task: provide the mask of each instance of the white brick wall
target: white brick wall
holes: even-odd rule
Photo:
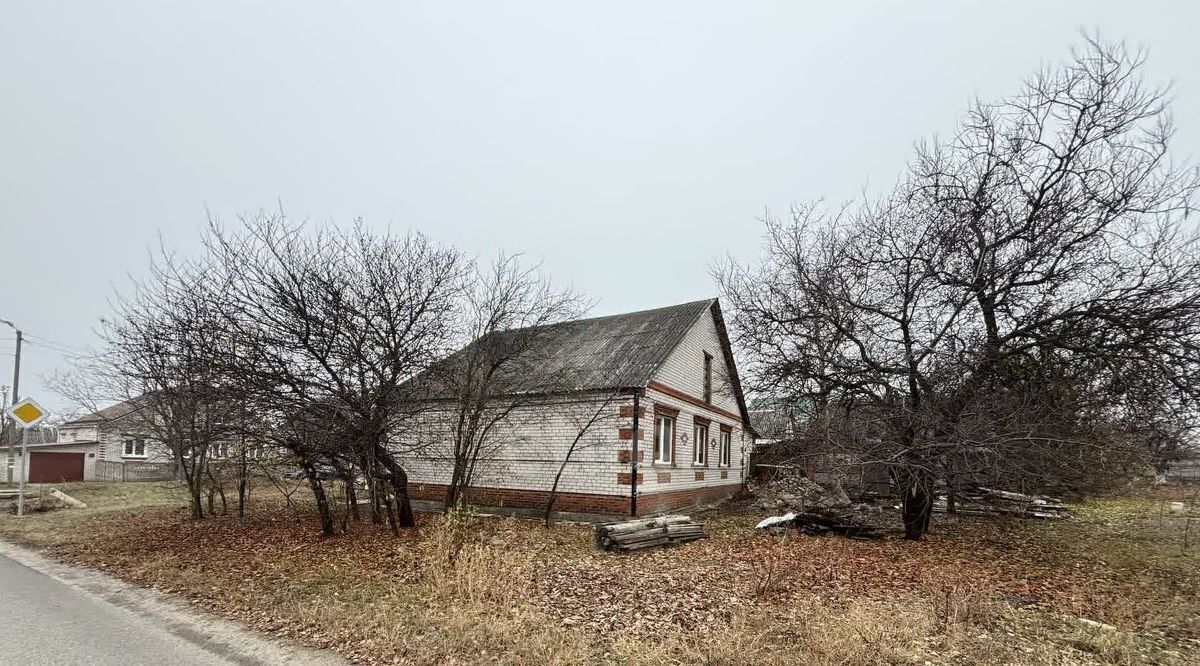
[[[123,421],[119,420],[100,425],[96,424],[60,427],[58,433],[59,443],[90,442],[99,442],[92,451],[96,452],[99,460],[110,462],[172,462],[170,451],[162,444],[145,437],[124,432],[122,427]],[[124,458],[123,453],[124,440],[139,437],[146,440],[146,458]]]
[[[644,400],[649,421],[645,427],[645,445],[648,450],[647,464],[643,465],[644,478],[640,493],[647,494],[676,491],[727,484],[735,485],[742,483],[745,457],[750,442],[739,420],[650,388]],[[675,459],[673,463],[653,462],[654,432],[653,407],[655,403],[679,410],[675,418]],[[694,430],[696,415],[709,419],[706,465],[693,465],[695,451]],[[728,466],[719,466],[720,425],[732,426],[731,441],[731,460]],[[670,474],[670,481],[658,482],[658,473]],[[703,480],[695,480],[697,471],[705,472]],[[721,479],[721,471],[727,472],[727,479]]]
[[[703,398],[704,378],[704,352],[713,356],[712,404],[731,413],[738,413],[739,409],[729,381],[729,371],[721,345],[714,319],[710,311],[706,311],[684,337],[679,346],[671,353],[655,375],[653,379],[696,398]]]
[[[642,492],[646,494],[726,484],[737,484],[742,482],[745,456],[751,444],[741,422],[738,404],[729,380],[730,370],[726,362],[714,318],[710,311],[706,311],[655,374],[653,381],[702,401],[704,389],[704,357],[705,351],[713,357],[712,404],[720,412],[651,388],[647,394],[647,403],[660,403],[679,410],[675,426],[675,460],[673,466],[655,462],[652,471],[648,468]],[[697,415],[709,419],[707,466],[695,466],[694,419]],[[730,465],[726,467],[719,466],[719,424],[733,426]],[[658,472],[671,473],[670,483],[657,483]],[[646,435],[652,447],[654,434],[652,422]],[[704,471],[704,481],[695,480],[695,471]],[[720,479],[721,471],[728,471],[727,479]]]
[[[712,314],[706,311],[664,363],[653,380],[701,401],[703,396],[703,360],[705,350],[713,356],[713,409],[651,388],[640,400],[645,413],[641,420],[641,495],[723,485],[736,485],[742,483],[745,455],[750,443],[740,421],[737,401],[729,389],[728,371]],[[608,395],[592,394],[542,400],[517,408],[497,430],[476,474],[475,486],[549,491],[562,459],[581,427]],[[630,487],[618,483],[618,474],[632,470],[629,462],[619,462],[618,451],[631,448],[632,441],[619,439],[619,428],[632,428],[632,418],[619,416],[620,406],[632,406],[632,396],[621,396],[610,403],[576,448],[559,484],[559,492],[628,496]],[[413,483],[448,484],[451,471],[449,413],[429,413],[394,428],[393,444]],[[658,402],[679,410],[676,426],[676,460],[674,466],[653,463],[654,403]],[[710,419],[707,467],[693,467],[693,418],[696,414]],[[719,467],[720,424],[732,426],[731,461],[728,467]],[[659,471],[672,474],[670,482],[658,482]],[[704,471],[704,480],[695,480],[695,471]]]
[[[619,406],[631,404],[632,396],[620,396],[604,404],[609,394],[588,394],[552,399],[544,399],[518,407],[495,428],[477,466],[474,486],[548,491],[573,441],[597,409],[602,414],[580,439],[559,483],[559,492],[602,494],[619,494],[623,492],[617,482],[617,474],[628,469],[628,464],[618,462],[618,450],[622,447],[618,433]],[[430,412],[416,420],[398,424],[390,438],[413,483],[449,483],[452,464],[450,412]]]
[[[100,459],[111,462],[173,462],[173,457],[169,449],[161,443],[142,436],[123,432],[118,424],[114,424],[101,429],[99,440],[99,453]],[[124,440],[138,438],[145,439],[145,458],[123,456]]]

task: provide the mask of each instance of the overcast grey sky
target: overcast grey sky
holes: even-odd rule
[[[114,290],[144,270],[159,232],[171,248],[193,250],[206,207],[223,218],[281,203],[292,218],[411,227],[477,254],[491,255],[501,248],[541,260],[550,274],[597,299],[596,315],[659,306],[713,295],[708,264],[725,253],[750,259],[759,249],[761,211],[819,197],[839,201],[897,178],[917,139],[949,131],[972,95],[993,97],[1009,93],[1041,63],[1062,59],[1081,28],[1150,48],[1149,75],[1156,82],[1176,81],[1177,158],[1200,153],[1200,2],[1051,2],[482,2],[49,2],[5,0],[0,6],[0,245],[4,250],[0,312],[34,336],[26,350],[22,392],[60,406],[38,379],[66,363],[54,344],[86,348]],[[0,327],[0,384],[11,378],[12,330]]]

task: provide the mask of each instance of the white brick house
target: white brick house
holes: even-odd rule
[[[171,463],[171,457],[166,448],[143,434],[138,426],[141,407],[137,400],[126,400],[61,425],[57,430],[57,441],[30,446],[30,460],[26,468],[27,480],[34,482],[74,481],[110,478],[98,473],[99,463]]]
[[[635,491],[637,514],[657,513],[717,500],[737,492],[744,480],[746,455],[753,437],[718,300],[711,299],[664,308],[556,324],[537,344],[536,361],[524,374],[554,372],[572,378],[568,388],[529,398],[496,427],[495,444],[481,460],[469,496],[474,504],[520,510],[542,510],[555,477],[562,468],[555,508],[560,512],[590,514],[630,514]],[[452,467],[447,404],[400,424],[392,432],[393,445],[410,476],[410,491],[415,500],[442,500]],[[576,448],[565,467],[562,462],[577,436]],[[636,460],[634,415],[638,423]]]

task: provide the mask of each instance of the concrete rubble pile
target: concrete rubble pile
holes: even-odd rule
[[[762,484],[751,484],[749,490],[755,496],[754,507],[761,510],[775,512],[787,512],[764,520],[755,527],[774,532],[781,532],[787,529],[796,529],[807,534],[821,534],[832,532],[855,538],[877,538],[881,534],[864,521],[871,515],[881,513],[881,507],[852,502],[840,485],[825,487],[806,477],[797,470],[782,470],[769,481]]]

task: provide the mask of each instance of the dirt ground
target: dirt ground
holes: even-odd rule
[[[220,515],[195,524],[187,518],[182,490],[172,484],[82,483],[60,487],[90,506],[18,518],[0,513],[0,535],[134,582],[187,597],[221,615],[368,663],[1007,664],[1200,664],[1200,514],[1188,504],[1196,489],[1155,490],[1156,496],[1097,498],[1077,507],[1075,521],[1051,521],[939,516],[925,541],[857,541],[835,536],[772,536],[752,531],[757,516],[731,510],[705,516],[711,538],[663,550],[622,555],[595,552],[588,527],[486,517],[420,515],[418,529],[396,538],[379,526],[350,523],[348,531],[328,540],[319,538],[311,511],[302,501],[288,508],[273,490],[256,490],[245,522]]]

